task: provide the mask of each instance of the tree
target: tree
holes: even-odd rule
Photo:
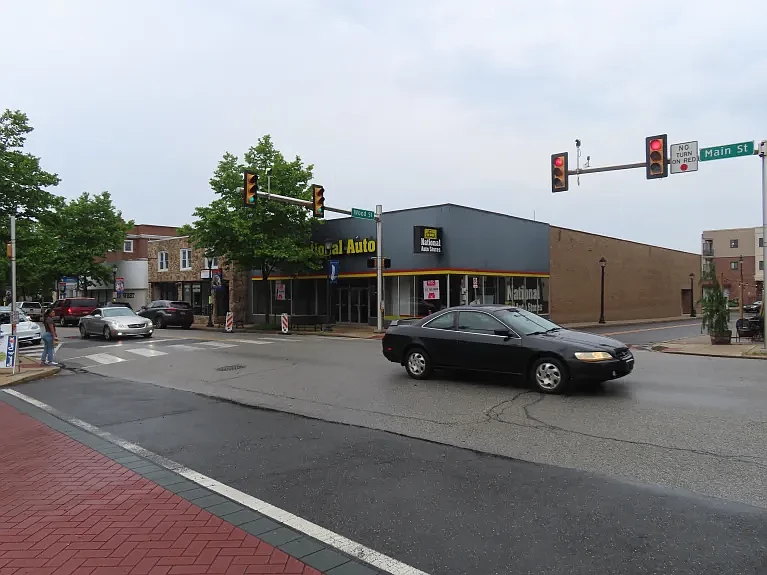
[[[69,276],[78,278],[79,289],[85,290],[89,286],[112,283],[112,270],[103,264],[104,255],[109,251],[122,249],[127,231],[134,225],[133,221],[125,222],[120,211],[116,209],[108,192],[90,196],[87,192],[75,199],[64,203],[55,216],[43,220],[43,231],[55,240],[55,252],[50,254],[51,265],[57,276]]]
[[[259,174],[259,186],[262,191],[266,186],[266,169],[271,168],[271,191],[276,194],[307,200],[311,199],[309,183],[313,176],[313,164],[304,165],[300,157],[288,162],[280,151],[276,150],[269,135],[265,135],[243,155],[244,163],[240,163],[238,157],[228,152],[224,154],[209,183],[217,197],[210,205],[197,208],[194,213],[196,220],[185,230],[196,247],[208,250],[217,256],[224,258],[240,272],[258,268],[265,282],[276,269],[295,271],[302,269],[316,269],[321,266],[321,259],[311,246],[312,218],[306,208],[259,198],[256,207],[245,207],[240,190],[243,185],[243,172],[247,169]]]
[[[40,221],[24,220],[18,220],[16,227],[16,248],[17,292],[22,300],[29,298],[48,298],[53,288],[58,276],[53,264],[57,248],[57,241]],[[0,285],[10,286],[9,262],[3,249],[3,260],[0,266]]]
[[[9,216],[14,215],[21,219],[38,218],[51,208],[60,205],[60,199],[44,189],[45,187],[56,186],[60,181],[57,175],[44,171],[41,167],[39,158],[22,151],[25,143],[26,137],[33,129],[28,123],[28,117],[21,111],[6,110],[0,117],[0,219],[1,225],[5,228]]]

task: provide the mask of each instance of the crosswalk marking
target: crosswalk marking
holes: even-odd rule
[[[167,355],[168,353],[149,348],[138,348],[134,349],[127,349],[124,351],[145,357],[154,357]]]
[[[98,353],[85,356],[84,357],[99,364],[105,365],[115,363],[126,361],[126,360],[116,356],[104,353]]]
[[[217,348],[226,348],[237,347],[236,344],[232,344],[219,342],[215,341],[209,341],[207,342],[201,342],[200,345],[204,345]]]
[[[239,343],[244,343],[258,345],[265,345],[273,343],[274,342],[269,341],[259,340],[254,340],[237,339],[233,339],[228,341],[233,341]]]
[[[273,342],[282,342],[293,343],[297,341],[297,340],[285,338],[260,338],[260,341]]]
[[[166,347],[181,351],[202,351],[206,348],[196,346],[181,344],[173,344]]]

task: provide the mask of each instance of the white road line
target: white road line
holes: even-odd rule
[[[210,341],[206,342],[200,342],[200,345],[211,346],[209,347],[220,348],[226,348],[237,347],[237,345],[235,344],[224,343],[215,341]]]
[[[168,353],[149,348],[137,348],[135,349],[125,349],[126,352],[138,355],[145,357],[154,357],[167,355]]]
[[[4,389],[3,392],[37,407],[72,425],[85,430],[182,476],[191,481],[318,540],[349,555],[380,569],[392,575],[429,575],[424,572],[365,546],[275,506],[226,485],[177,463],[100,429],[82,420],[65,415],[49,405],[11,389]]]
[[[274,343],[271,341],[256,340],[240,339],[232,339],[226,341],[231,341],[239,343],[244,343],[258,345],[266,345]]]
[[[279,342],[295,343],[297,340],[285,338],[270,338],[266,337],[268,338],[259,338],[260,341]]]
[[[86,358],[96,362],[98,364],[106,365],[126,361],[126,360],[116,356],[104,353],[99,353],[83,356]]]
[[[171,339],[143,339],[139,340],[135,339],[131,340],[124,340],[120,342],[113,344],[97,346],[95,347],[102,348],[108,348],[123,347],[130,343],[141,343],[150,345],[155,343],[159,343],[171,341],[180,341],[186,338],[173,338]]]
[[[201,351],[206,349],[198,346],[187,345],[183,344],[173,344],[166,347],[176,350],[181,351]]]

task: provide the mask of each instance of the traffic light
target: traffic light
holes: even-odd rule
[[[376,257],[372,257],[367,259],[367,267],[372,269],[376,269]],[[387,269],[391,268],[391,262],[390,258],[382,258],[383,262],[383,269]]]
[[[551,159],[551,179],[552,193],[567,191],[569,187],[568,176],[568,152],[562,152],[564,153],[552,154]]]
[[[258,180],[258,174],[248,171],[244,171],[244,179],[243,202],[246,207],[255,207],[257,202]]]
[[[668,166],[666,162],[667,152],[667,134],[646,137],[646,179],[653,179],[668,177]]]
[[[324,187],[320,185],[313,185],[313,213],[316,218],[324,218]]]

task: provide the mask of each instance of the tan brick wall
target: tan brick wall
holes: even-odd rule
[[[610,321],[675,317],[682,315],[682,290],[690,290],[689,273],[695,273],[695,301],[700,298],[699,278],[701,266],[700,255],[642,244],[551,226],[550,231],[550,302],[552,320],[561,323],[598,321],[600,313],[600,258],[604,257],[607,261],[605,277],[605,320]]]

